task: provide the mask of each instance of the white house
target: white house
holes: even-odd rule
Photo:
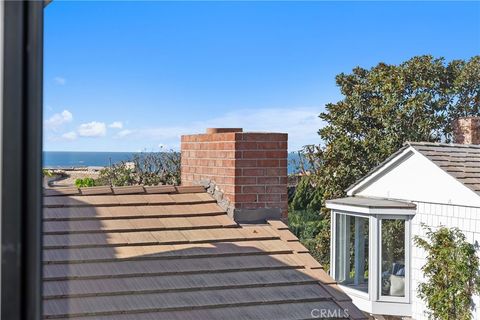
[[[415,319],[427,319],[424,302],[417,297],[418,283],[424,280],[421,269],[425,262],[425,253],[413,244],[413,236],[425,236],[424,231],[421,227],[422,223],[432,227],[443,226],[459,228],[471,243],[480,242],[480,144],[480,118],[461,118],[456,122],[454,135],[456,144],[417,142],[408,142],[398,151],[347,190],[348,197],[327,201],[327,207],[331,209],[332,221],[331,275],[335,278],[360,309],[371,314],[411,317]],[[480,298],[475,296],[474,301],[478,306],[474,311],[474,319],[480,319]]]

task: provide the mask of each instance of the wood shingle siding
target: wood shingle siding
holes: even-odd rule
[[[44,276],[44,318],[113,319],[309,319],[313,309],[348,309],[351,319],[365,319],[364,315],[354,306],[348,298],[281,221],[273,220],[265,224],[245,225],[236,224],[201,187],[150,187],[137,187],[52,190],[45,190],[43,252]]]

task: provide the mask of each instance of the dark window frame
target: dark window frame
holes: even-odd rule
[[[42,192],[42,136],[43,28],[43,1],[4,1],[4,8],[3,112],[2,129],[2,168],[1,241],[2,245],[1,260],[1,318],[10,320],[25,319],[40,319],[42,314],[42,256],[41,252],[42,226],[41,212]]]

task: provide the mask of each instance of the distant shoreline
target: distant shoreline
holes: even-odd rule
[[[89,170],[89,167],[93,171],[103,168],[125,161],[130,161],[136,155],[150,152],[91,152],[83,151],[79,152],[59,151],[43,151],[43,168],[47,169],[56,170],[74,171]],[[297,171],[295,167],[291,162],[294,160],[298,160],[298,155],[294,152],[290,152],[288,155],[288,173],[292,174]]]
[[[53,175],[51,176],[44,176],[44,187],[48,188],[69,187],[75,186],[75,181],[78,179],[91,178],[96,179],[100,174],[100,170],[104,168],[89,168],[83,167],[81,168],[68,168],[64,169],[58,168],[44,168],[52,171]]]
[[[108,166],[80,166],[72,167],[68,166],[62,167],[61,166],[55,167],[44,166],[43,169],[49,170],[53,170],[72,171],[99,171],[107,167]]]

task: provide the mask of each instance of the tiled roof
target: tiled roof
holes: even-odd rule
[[[417,142],[408,142],[407,144],[426,157],[446,172],[471,189],[480,195],[480,145],[474,145],[452,144],[439,143]]]
[[[44,273],[44,318],[111,319],[236,319],[310,319],[312,309],[347,309],[351,319],[365,319],[364,315],[353,305],[349,297],[342,291],[281,221],[275,220],[259,225],[238,225],[219,207],[213,198],[200,187],[140,187],[102,187],[79,189],[46,190],[44,200],[44,239],[43,243]]]

